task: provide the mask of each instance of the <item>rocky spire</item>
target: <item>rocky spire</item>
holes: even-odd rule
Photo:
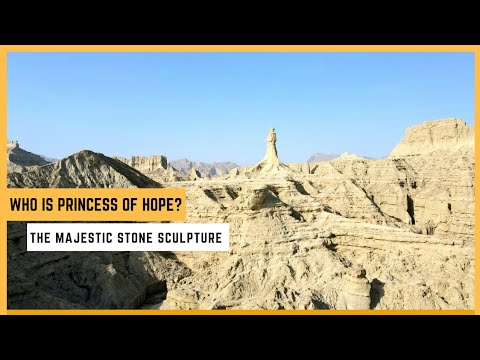
[[[277,151],[276,146],[277,137],[274,128],[270,129],[267,139],[267,147],[265,156],[263,160],[251,168],[250,169],[251,175],[258,174],[264,174],[260,176],[270,174],[274,174],[291,172],[292,170],[286,165],[285,165],[279,160]]]
[[[201,179],[202,177],[199,171],[192,167],[189,172],[188,175],[190,181],[195,181]]]
[[[280,165],[280,160],[279,160],[277,151],[276,146],[276,142],[277,138],[276,137],[275,128],[271,128],[267,137],[267,147],[265,156],[262,162],[263,163],[270,165]]]

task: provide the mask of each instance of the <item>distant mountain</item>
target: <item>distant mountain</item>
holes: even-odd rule
[[[51,163],[56,161],[59,159],[53,158],[52,158],[42,155],[38,155],[48,163]]]
[[[193,168],[199,172],[203,178],[210,176],[219,176],[227,174],[230,170],[239,167],[237,164],[230,162],[215,162],[211,164],[202,162],[193,162],[187,159],[178,159],[180,160],[170,161],[169,165],[181,172],[185,174],[189,174],[192,168]]]
[[[307,161],[308,163],[323,162],[327,162],[335,159],[341,156],[338,154],[330,154],[316,153],[310,157]]]

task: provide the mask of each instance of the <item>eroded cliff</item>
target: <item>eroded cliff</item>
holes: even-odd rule
[[[67,253],[55,254],[25,253],[24,234],[17,223],[9,226],[9,257],[8,287],[10,308],[53,308],[57,307],[185,309],[473,309],[474,291],[474,151],[470,133],[463,121],[443,120],[436,123],[430,122],[408,130],[405,138],[388,159],[370,160],[349,154],[329,162],[285,165],[279,159],[275,147],[276,136],[269,135],[266,155],[263,161],[252,167],[234,169],[224,178],[202,179],[193,170],[188,180],[176,176],[173,168],[153,170],[163,174],[170,172],[171,177],[162,179],[162,186],[187,188],[187,221],[202,223],[229,223],[231,231],[230,253],[170,253],[166,254],[132,253],[91,254]],[[119,175],[111,175],[105,166],[115,160],[86,153],[80,168],[76,159],[64,159],[57,165],[46,165],[19,177],[8,177],[13,185],[29,187],[65,186],[120,187],[125,184],[140,186],[155,185],[144,179],[137,183],[137,171],[129,167],[112,166]]]

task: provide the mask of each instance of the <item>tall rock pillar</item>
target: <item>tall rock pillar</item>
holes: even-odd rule
[[[280,165],[280,161],[278,157],[278,155],[276,147],[276,139],[277,141],[275,130],[274,128],[271,128],[267,137],[267,147],[265,156],[262,162],[271,165]]]

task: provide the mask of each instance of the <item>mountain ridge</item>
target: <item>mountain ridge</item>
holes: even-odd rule
[[[130,188],[134,187],[151,188],[157,188],[162,186],[160,184],[133,168],[116,159],[111,158],[99,153],[88,150],[84,150],[52,163],[37,167],[24,172],[14,172],[7,175],[7,187],[49,188],[52,187],[59,188]]]

